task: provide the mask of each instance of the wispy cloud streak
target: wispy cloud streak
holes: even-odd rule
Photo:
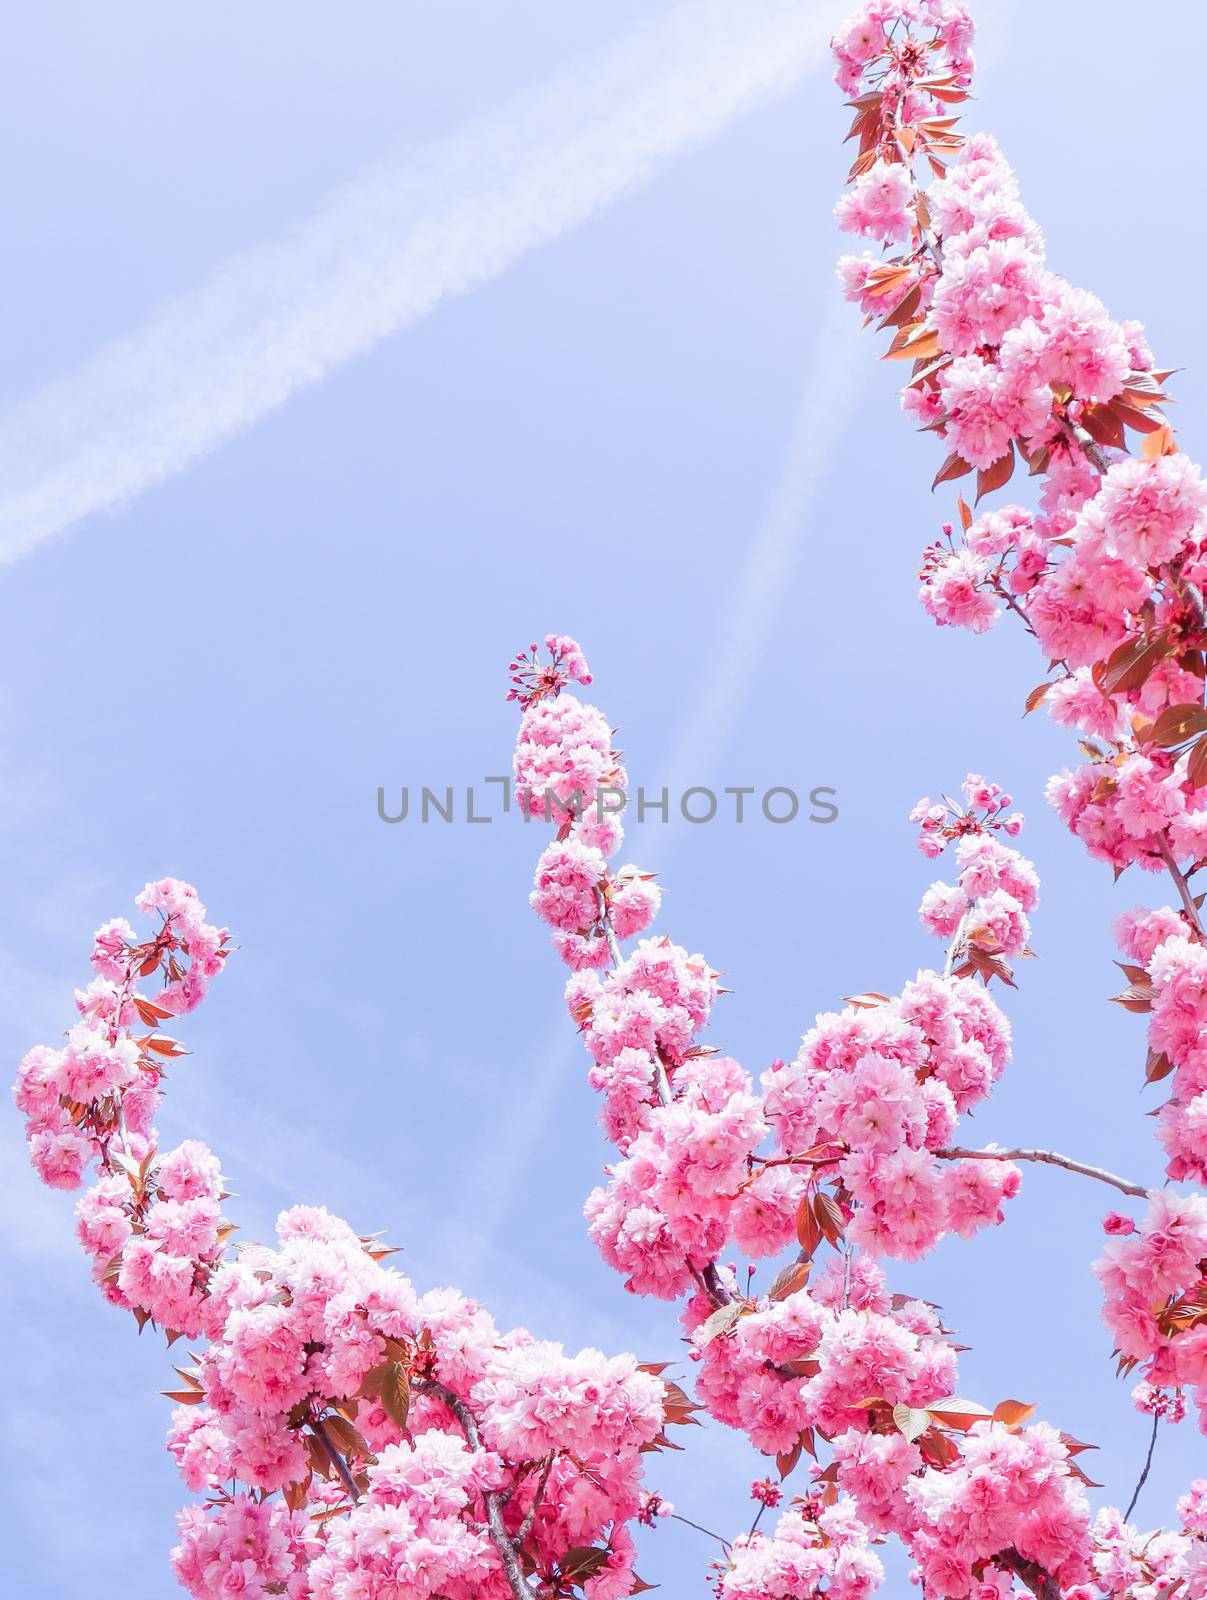
[[[737,576],[735,592],[708,655],[709,667],[674,738],[666,767],[652,789],[678,795],[689,785],[710,783],[754,687],[766,652],[769,632],[801,561],[809,517],[830,472],[830,462],[852,415],[863,382],[866,363],[859,360],[859,322],[834,286],[831,290],[794,415],[786,456],[762,518],[754,533]],[[662,858],[683,824],[677,809],[670,823],[647,831],[642,848],[643,863],[651,865]]]
[[[448,300],[484,284],[529,251],[580,223],[755,106],[782,95],[820,60],[843,0],[690,0],[638,29],[589,66],[515,101],[443,143],[372,168],[340,190],[292,238],[235,257],[197,289],[164,303],[141,329],[101,350],[82,367],[17,404],[0,423],[0,561],[10,562],[86,516],[116,507],[182,470],[327,375]]]

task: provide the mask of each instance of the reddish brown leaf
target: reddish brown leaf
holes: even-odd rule
[[[1120,995],[1111,997],[1112,1003],[1117,1003],[1130,1012],[1141,1014],[1152,1012],[1152,1003],[1158,991],[1149,983],[1130,984]]]
[[[945,1469],[953,1465],[959,1458],[960,1453],[958,1447],[949,1436],[935,1427],[931,1427],[917,1439],[918,1446],[927,1463],[940,1469]]]
[[[357,1429],[346,1418],[334,1413],[324,1418],[323,1425],[328,1435],[339,1450],[345,1455],[356,1454],[368,1460],[373,1460],[373,1454],[367,1443]]]
[[[914,285],[904,296],[897,306],[881,320],[878,326],[880,330],[890,327],[898,328],[914,318],[921,299],[921,285]]]
[[[993,1420],[1004,1423],[1012,1429],[1016,1429],[1031,1419],[1038,1408],[1033,1404],[1027,1404],[1016,1400],[1008,1399],[999,1403],[993,1414]]]
[[[1207,710],[1200,704],[1186,703],[1166,707],[1157,716],[1148,734],[1148,742],[1167,749],[1180,744],[1184,740],[1207,732]]]
[[[903,360],[929,360],[941,354],[938,334],[932,330],[926,329],[911,337],[906,337],[904,328],[896,337],[886,353],[884,359]]]
[[[283,1498],[289,1510],[293,1512],[300,1511],[307,1503],[309,1490],[313,1475],[309,1473],[306,1478],[286,1485],[282,1491]]]
[[[807,1192],[802,1198],[798,1206],[796,1220],[796,1228],[797,1236],[806,1260],[811,1259],[821,1242],[822,1232],[812,1207],[811,1198]]]
[[[1028,714],[1041,705],[1052,685],[1046,682],[1035,687],[1028,695],[1025,702],[1024,715]]]
[[[782,1301],[806,1286],[809,1276],[809,1264],[804,1262],[793,1262],[780,1271],[772,1283],[768,1292],[770,1300]]]
[[[145,1043],[147,1048],[156,1053],[168,1057],[177,1057],[186,1053],[185,1049],[175,1041],[163,1036],[154,1036],[146,1039]]]
[[[966,1431],[976,1423],[990,1419],[991,1414],[986,1408],[978,1403],[958,1397],[952,1398],[931,1404],[926,1408],[933,1419],[959,1431]]]
[[[1151,1083],[1160,1081],[1171,1074],[1174,1069],[1173,1063],[1166,1053],[1149,1050],[1146,1062],[1145,1081]]]
[[[1115,962],[1131,984],[1147,984],[1150,980],[1150,976],[1146,968],[1133,963]]]
[[[1009,444],[1006,452],[988,467],[979,470],[977,476],[977,503],[986,495],[1002,487],[1012,476],[1015,464],[1015,458],[1013,444]]]
[[[967,475],[973,470],[970,464],[956,452],[952,452],[947,458],[932,482],[932,490],[944,482],[951,481]]]
[[[1169,428],[1159,411],[1147,409],[1141,406],[1129,404],[1125,401],[1118,398],[1112,402],[1111,411],[1122,421],[1125,426],[1148,435]],[[1145,406],[1149,403],[1145,396]]]
[[[868,276],[864,286],[864,292],[875,298],[887,297],[906,283],[914,276],[914,267],[887,264],[873,270]]]
[[[142,1021],[152,1027],[158,1022],[173,1014],[169,1011],[140,996],[133,996],[133,1003]]]
[[[398,1362],[391,1362],[386,1367],[382,1377],[380,1397],[383,1409],[399,1429],[406,1432],[411,1397],[409,1375],[406,1369]]]
[[[1133,692],[1141,688],[1153,671],[1171,652],[1169,636],[1165,630],[1160,630],[1150,638],[1144,636],[1126,642],[1117,648],[1107,660],[1098,685],[1104,694],[1111,695]]]
[[[587,1546],[580,1546],[569,1549],[561,1560],[560,1569],[563,1578],[579,1585],[597,1575],[607,1563],[609,1556],[608,1549]]]
[[[1085,430],[1096,443],[1112,448],[1126,449],[1126,439],[1121,419],[1113,411],[1109,405],[1091,405],[1084,408],[1082,422]]]
[[[1207,781],[1207,735],[1200,738],[1191,751],[1187,771],[1188,778],[1194,788],[1202,787]]]
[[[1060,1436],[1061,1441],[1070,1455],[1074,1455],[1089,1450],[1096,1450],[1098,1446],[1080,1440],[1068,1433],[1061,1431]]]
[[[1178,447],[1175,441],[1173,431],[1167,423],[1153,432],[1146,435],[1141,445],[1141,454],[1145,459],[1154,460],[1164,455],[1178,453]]]
[[[664,1380],[664,1418],[667,1423],[681,1426],[694,1421],[694,1414],[700,1409],[681,1386],[672,1380]]]
[[[831,1245],[836,1245],[845,1232],[846,1220],[841,1209],[831,1195],[819,1189],[814,1198],[814,1212],[822,1234]]]

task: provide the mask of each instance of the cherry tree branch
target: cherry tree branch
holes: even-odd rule
[[[611,966],[615,968],[621,964],[622,957],[616,933],[612,926],[606,901],[602,890],[597,887],[594,891],[599,918],[608,948]]]
[[[1159,852],[1173,881],[1177,887],[1184,911],[1200,938],[1205,938],[1204,929],[1199,916],[1199,911],[1185,875],[1180,870],[1166,835],[1163,831],[1157,835]]]
[[[501,1497],[498,1491],[486,1491],[482,1496],[487,1515],[488,1533],[501,1562],[508,1585],[515,1600],[533,1600],[533,1591],[525,1579],[520,1563],[518,1544],[508,1536],[503,1522]],[[435,1379],[420,1379],[413,1382],[413,1391],[437,1399],[449,1409],[455,1417],[471,1449],[480,1450],[481,1444],[477,1421],[469,1407],[451,1390]]]
[[[1152,1466],[1160,1419],[1158,1414],[1154,1413],[1151,1435],[1146,1456],[1143,1467],[1124,1516],[1124,1521],[1129,1521]]]
[[[1147,1198],[1150,1191],[1144,1187],[1112,1173],[1105,1169],[1076,1161],[1057,1152],[1037,1149],[1013,1148],[1012,1149],[949,1147],[934,1152],[941,1159],[953,1160],[962,1159],[1004,1160],[1026,1161],[1047,1164],[1092,1178],[1112,1186],[1124,1193],[1139,1198]]]
[[[1060,1588],[1050,1574],[1037,1563],[1021,1556],[1013,1547],[998,1554],[995,1559],[1000,1567],[1017,1575],[1038,1600],[1061,1600]]]
[[[360,1498],[360,1490],[343,1456],[332,1441],[321,1418],[311,1418],[308,1425],[313,1435],[322,1447],[353,1502],[358,1502]]]
[[[708,1298],[719,1308],[731,1304],[733,1298],[721,1282],[715,1262],[711,1262],[704,1270],[701,1277]]]
[[[550,1454],[545,1461],[530,1508],[522,1521],[513,1541],[517,1548],[521,1548],[532,1531],[537,1513],[544,1496],[554,1459],[554,1455]]]
[[[732,1297],[721,1283],[715,1262],[711,1262],[700,1272],[695,1274],[703,1291],[714,1306],[719,1309],[731,1303]],[[612,924],[606,899],[601,889],[597,887],[595,893],[598,915],[608,947],[612,968],[618,967],[622,960],[619,942]],[[655,1087],[660,1103],[669,1107],[673,1098],[665,1063],[660,1050],[655,1055]]]
[[[957,956],[965,940],[965,936],[975,907],[971,903],[961,917],[959,922],[948,946],[943,974],[945,978],[950,977]]]
[[[670,1512],[670,1519],[679,1522],[696,1530],[719,1543],[728,1555],[731,1547],[729,1542],[722,1536],[707,1528],[676,1512]]]
[[[913,156],[902,143],[899,117],[894,113],[890,118],[891,135],[899,150],[903,167],[913,193],[922,250],[929,254],[938,270],[943,268],[942,244],[925,219],[925,191],[916,174]],[[1207,942],[1207,935],[1185,878],[1178,867],[1165,833],[1158,834],[1160,854],[1177,889],[1187,916],[1200,938]],[[1066,419],[1064,429],[1067,437],[1100,477],[1105,477],[1112,463],[1103,449],[1079,423]],[[1191,604],[1201,626],[1207,626],[1207,605],[1201,592],[1192,584],[1177,584],[1173,584]],[[1017,615],[1034,637],[1035,631],[1025,611],[1002,584],[995,589],[1000,599]],[[957,934],[949,955],[948,972],[954,959]]]

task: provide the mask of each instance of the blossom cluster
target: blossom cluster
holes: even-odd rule
[[[1001,1219],[1001,1203],[1018,1192],[1019,1172],[1009,1161],[951,1160],[946,1157],[960,1115],[983,1100],[1009,1060],[1010,1025],[987,991],[973,979],[923,971],[893,998],[863,997],[840,1012],[820,1016],[791,1062],[776,1062],[765,1076],[767,1117],[785,1156],[816,1151],[832,1165],[853,1215],[847,1233],[853,1242],[878,1254],[914,1259],[930,1251],[949,1230],[966,1236]]]
[[[1190,1600],[1202,1600],[1207,1593],[1207,1479],[1195,1479],[1176,1507],[1183,1528],[1142,1532],[1128,1523],[1114,1508],[1103,1508],[1094,1521],[1093,1584],[1106,1596],[1134,1596],[1138,1600],[1155,1600],[1162,1594],[1182,1593]]]
[[[21,1063],[15,1088],[38,1174],[54,1188],[78,1187],[90,1166],[100,1169],[77,1205],[78,1234],[107,1300],[177,1337],[186,1334],[198,1352],[180,1374],[168,1444],[188,1489],[207,1498],[181,1512],[173,1565],[182,1586],[199,1600],[282,1594],[293,1600],[501,1600],[531,1593],[529,1583],[592,1600],[620,1600],[635,1584],[630,1523],[643,1512],[642,1453],[665,1443],[664,1426],[688,1419],[687,1397],[635,1358],[585,1350],[574,1356],[522,1329],[502,1332],[483,1308],[451,1288],[420,1293],[385,1261],[392,1253],[321,1208],[298,1206],[278,1218],[276,1246],[231,1246],[218,1158],[197,1140],[160,1153],[152,1124],[166,1061],[183,1053],[158,1024],[199,1004],[230,947],[190,886],[166,879],[140,894],[137,909],[160,919],[155,933],[141,942],[123,919],[108,923],[95,936],[91,960],[98,976],[75,997],[80,1018],[61,1050],[37,1046]],[[139,986],[155,974],[164,985],[149,997]]]
[[[1008,609],[1028,627],[1052,665],[1051,676],[1027,700],[1082,736],[1083,765],[1053,777],[1047,795],[1063,822],[1117,875],[1130,866],[1171,874],[1181,907],[1133,911],[1117,925],[1129,985],[1119,1002],[1149,1018],[1148,1082],[1168,1081],[1170,1093],[1156,1120],[1171,1180],[1202,1183],[1207,1176],[1207,941],[1189,881],[1207,860],[1207,710],[1203,706],[1207,491],[1198,467],[1179,452],[1161,410],[1163,380],[1137,323],[1116,323],[1097,299],[1047,269],[1039,229],[1020,204],[1017,181],[991,138],[958,135],[949,109],[964,98],[970,76],[963,37],[949,50],[935,15],[910,4],[887,11],[875,2],[835,40],[840,84],[855,93],[860,153],[838,215],[845,227],[860,219],[859,194],[884,195],[883,167],[901,197],[894,230],[872,235],[902,248],[885,260],[846,258],[838,269],[850,296],[896,331],[888,354],[914,362],[902,404],[951,449],[936,483],[977,471],[980,495],[1003,487],[1020,456],[1045,484],[1038,507],[996,506],[975,516],[961,498],[958,535],[948,523],[923,562],[921,600],[937,622],[982,632]],[[1141,1226],[1114,1215],[1099,1272],[1106,1296],[1104,1315],[1125,1365],[1143,1367],[1142,1405],[1170,1422],[1183,1415],[1182,1387],[1202,1405],[1207,1298],[1199,1196],[1154,1196]],[[964,912],[957,892],[938,884],[924,901],[923,918],[943,932]],[[1003,917],[1000,931],[1025,939],[1023,925]],[[936,180],[925,190],[916,173],[924,158]]]
[[[1032,1409],[1005,1404],[993,1416],[971,1402],[953,1398],[958,1358],[931,1306],[888,1294],[881,1270],[865,1256],[859,1258],[852,1274],[827,1268],[810,1295],[801,1290],[737,1318],[730,1329],[719,1333],[706,1302],[693,1305],[694,1341],[702,1362],[699,1393],[765,1445],[787,1455],[795,1430],[811,1455],[816,1434],[831,1439],[832,1463],[818,1476],[841,1491],[865,1538],[896,1534],[914,1557],[928,1593],[962,1597],[975,1591],[977,1579],[1005,1584],[994,1592],[1009,1594],[1009,1563],[1021,1557],[1068,1585],[1086,1581],[1094,1548],[1083,1482],[1070,1457],[1079,1447],[1042,1422],[1024,1428]],[[767,1567],[741,1557],[738,1542],[734,1563],[748,1583],[765,1573],[768,1597],[814,1593],[820,1582],[816,1567],[800,1590],[775,1588],[776,1561],[789,1553],[762,1550]],[[856,1578],[863,1584],[870,1575],[861,1566]]]
[[[1156,1116],[1158,1135],[1167,1153],[1167,1174],[1173,1181],[1207,1182],[1207,1054],[1202,1043],[1207,1026],[1207,950],[1184,914],[1168,909],[1137,908],[1118,919],[1115,931],[1125,962],[1120,964],[1131,982],[1119,999],[1129,1010],[1148,1015],[1149,1058],[1147,1075],[1150,1081],[1169,1081],[1171,1096]]]
[[[938,1591],[950,1594],[969,1593],[978,1563],[1008,1548],[1046,1571],[1062,1589],[1089,1579],[1090,1544],[1087,1500],[1079,1479],[1069,1471],[1069,1447],[1054,1429],[1042,1422],[1017,1432],[997,1421],[974,1423],[965,1440],[959,1463],[946,1472],[929,1469],[907,1487],[906,1494],[919,1519],[910,1545]]]
[[[623,787],[625,770],[603,713],[564,691],[564,660],[574,662],[580,683],[587,671],[582,651],[572,640],[548,636],[549,666],[528,665],[526,678],[513,688],[523,707],[514,761],[517,791],[530,793],[558,825],[558,837],[540,856],[530,903],[555,930],[554,943],[573,972],[566,986],[566,1001],[591,1057],[590,1083],[603,1094],[602,1124],[621,1156],[586,1206],[592,1236],[606,1258],[638,1293],[674,1298],[693,1288],[696,1273],[709,1269],[732,1235],[755,1256],[778,1252],[791,1238],[803,1180],[785,1171],[751,1186],[750,1163],[767,1130],[751,1078],[735,1060],[713,1054],[697,1042],[718,994],[718,976],[703,959],[664,938],[646,937],[623,959],[619,944],[647,931],[661,900],[651,876],[630,866],[614,874],[607,862],[623,843],[622,815],[582,796],[595,793],[602,774]]]
[[[1027,915],[1038,899],[1034,868],[994,835],[1016,835],[1022,820],[998,787],[971,775],[964,785],[967,808],[957,817],[926,802],[914,812],[929,845],[956,838],[961,886],[932,888],[923,912],[931,928],[954,935],[965,965],[955,974],[922,973],[895,998],[866,997],[840,1015],[821,1016],[792,1063],[777,1062],[762,1076],[761,1093],[741,1064],[698,1043],[717,995],[717,976],[705,960],[664,938],[646,937],[625,957],[619,945],[635,931],[623,904],[592,875],[553,882],[550,860],[590,854],[579,833],[599,824],[588,812],[566,818],[539,862],[533,904],[546,920],[578,923],[572,937],[593,942],[604,959],[574,972],[566,987],[568,1004],[592,1060],[591,1083],[604,1094],[603,1127],[621,1155],[585,1207],[593,1238],[633,1291],[672,1299],[691,1291],[731,1242],[752,1260],[779,1253],[797,1237],[800,1207],[819,1189],[818,1151],[837,1190],[829,1206],[837,1231],[880,1253],[920,1256],[950,1230],[966,1234],[1001,1218],[1000,1203],[1018,1188],[1018,1173],[1008,1162],[940,1160],[961,1114],[983,1099],[1009,1059],[1009,1027],[999,1009],[970,975],[1009,975],[1002,958],[1026,950]],[[543,693],[523,711],[515,761],[517,781],[530,770],[534,712],[551,728],[563,697],[552,666],[538,677]],[[573,699],[567,726],[607,728],[603,714]],[[548,761],[547,770],[578,771],[573,745]],[[617,771],[620,757],[599,746],[595,763]],[[582,662],[579,646],[550,635],[550,656],[567,647]],[[610,846],[619,848],[620,817],[609,817]],[[771,1159],[758,1154],[770,1133],[779,1150]],[[625,882],[647,881],[631,868]]]
[[[1017,835],[1023,820],[999,787],[971,774],[963,786],[963,804],[923,802],[914,810],[922,845],[931,858],[953,844],[960,873],[957,886],[935,885],[922,906],[926,925],[949,941],[945,971],[921,973],[895,996],[859,995],[841,1014],[822,1015],[792,1063],[776,1062],[756,1083],[734,1059],[713,1053],[699,1041],[718,994],[717,975],[703,957],[648,934],[627,954],[597,881],[589,885],[598,921],[585,927],[591,904],[584,887],[579,931],[603,944],[606,957],[574,971],[565,987],[571,1013],[591,1059],[590,1080],[604,1097],[601,1121],[619,1156],[585,1206],[591,1234],[632,1291],[664,1298],[687,1296],[683,1320],[697,1368],[696,1395],[715,1419],[742,1431],[785,1470],[828,1439],[834,1454],[826,1480],[841,1497],[815,1517],[793,1508],[772,1538],[757,1534],[734,1544],[719,1594],[776,1600],[780,1596],[868,1593],[881,1580],[871,1541],[896,1532],[917,1558],[928,1593],[963,1597],[978,1573],[997,1560],[1048,1561],[1071,1583],[1089,1574],[1089,1509],[1068,1449],[1050,1428],[1022,1429],[1029,1407],[1001,1415],[953,1398],[957,1382],[957,1351],[931,1306],[890,1292],[874,1256],[919,1257],[948,1232],[969,1233],[1001,1219],[1003,1202],[1018,1190],[1018,1169],[984,1150],[975,1159],[949,1148],[959,1117],[986,1096],[1010,1058],[1010,1027],[987,989],[991,977],[1009,979],[1006,955],[1027,954],[1028,918],[1039,891],[1033,865],[1003,840]],[[764,1295],[742,1288],[735,1267],[721,1263],[731,1245],[752,1259],[800,1248]],[[1002,1502],[999,1519],[987,1525],[942,1511],[942,1496],[954,1507],[990,1492]],[[533,904],[550,921],[547,851],[539,868]],[[528,769],[532,707],[525,708],[517,754],[517,776]],[[537,703],[545,726],[554,726],[561,686],[547,688]],[[606,718],[575,701],[566,724],[607,727]],[[590,823],[581,813],[559,817],[559,844]],[[838,1248],[810,1283],[813,1259],[823,1240]],[[593,761],[618,770],[616,752],[597,746]],[[578,770],[577,756],[550,761],[547,770]],[[610,819],[613,848],[620,843],[619,818]]]
[[[884,1568],[850,1502],[841,1498],[828,1505],[815,1501],[783,1512],[772,1536],[755,1532],[736,1540],[730,1553],[730,1563],[718,1586],[719,1600],[797,1600],[798,1596],[827,1595],[833,1600],[863,1600],[882,1584]]]
[[[1207,726],[1203,697],[1207,555],[1207,488],[1197,467],[1177,450],[1160,408],[1164,380],[1137,324],[1114,322],[1099,301],[1046,268],[1039,229],[1020,204],[1017,181],[992,138],[956,134],[950,108],[965,97],[969,72],[962,24],[954,48],[944,38],[946,7],[893,6],[893,27],[884,6],[872,4],[852,26],[860,51],[835,41],[841,83],[857,69],[860,152],[838,219],[858,233],[863,191],[880,195],[888,174],[900,195],[898,227],[875,236],[904,246],[890,259],[844,257],[839,270],[849,296],[896,331],[889,353],[914,365],[902,403],[925,427],[942,435],[951,452],[936,482],[977,472],[980,495],[1002,487],[1020,457],[1045,481],[1038,509],[998,505],[975,517],[961,497],[959,532],[949,523],[923,558],[921,599],[937,622],[984,632],[1007,608],[1025,623],[1054,667],[1054,677],[1032,695],[1059,722],[1104,743],[1078,771],[1055,780],[1051,796],[1064,820],[1095,854],[1119,870],[1135,862],[1162,871],[1167,853],[1193,866],[1207,858],[1207,810],[1196,791],[1207,774],[1207,746],[1194,758]],[[924,158],[938,177],[924,190],[914,170]],[[1126,453],[1132,435],[1144,440],[1141,457]]]
[[[836,1262],[822,1271],[811,1286],[716,1313],[706,1295],[696,1295],[683,1316],[698,1366],[697,1393],[715,1418],[747,1433],[756,1447],[771,1455],[789,1456],[815,1432],[836,1442],[848,1432],[863,1438],[898,1404],[921,1409],[954,1393],[958,1358],[933,1309],[916,1300],[892,1301],[880,1268],[868,1255],[855,1256],[849,1273]],[[921,1454],[913,1450],[911,1471],[921,1465]]]
[[[903,408],[948,446],[935,485],[975,474],[978,500],[1003,488],[1021,460],[1043,483],[1037,508],[998,504],[977,514],[958,497],[958,529],[948,522],[922,561],[920,599],[937,623],[982,633],[1008,611],[1034,636],[1050,666],[1026,703],[1080,734],[1084,764],[1051,780],[1047,795],[1063,821],[1117,875],[1130,866],[1170,874],[1180,907],[1132,911],[1116,925],[1128,985],[1118,1002],[1149,1017],[1147,1081],[1170,1083],[1157,1123],[1171,1180],[1202,1183],[1207,1174],[1207,937],[1190,880],[1207,862],[1207,710],[1204,706],[1207,483],[1178,448],[1161,409],[1165,380],[1137,323],[1114,321],[1100,301],[1047,268],[1041,231],[1023,208],[1014,174],[992,138],[959,134],[953,109],[966,99],[972,73],[964,16],[950,33],[951,6],[871,1],[834,39],[838,82],[853,98],[859,152],[837,214],[842,227],[888,246],[885,256],[844,257],[838,272],[850,299],[892,336],[888,357],[911,363]],[[1207,1430],[1207,1200],[1168,1190],[1150,1195],[1142,1222],[1111,1212],[1103,1258],[1095,1264],[1122,1370],[1142,1370],[1133,1399],[1157,1421],[1178,1422],[1192,1398]],[[1201,1530],[1140,1536],[1115,1512],[1103,1512],[1093,1530],[1090,1582],[1105,1593],[1153,1594],[1203,1587]],[[982,916],[961,873],[959,888],[936,884],[923,903],[923,919],[941,935]],[[1083,1518],[1062,1523],[1074,1565],[1061,1564],[1063,1533],[1048,1551],[1015,1546],[1041,1571],[1082,1585]],[[942,1541],[958,1523],[951,1472],[934,1479],[935,1527]],[[959,824],[951,809],[922,807],[923,848]],[[1025,905],[996,921],[1000,936],[1025,945]],[[963,1582],[976,1550],[958,1551],[947,1583]],[[1145,1191],[1106,1175],[1129,1194]],[[972,1502],[981,1522],[987,1501]]]
[[[533,1571],[553,1579],[568,1551],[593,1545],[600,1558],[585,1591],[596,1599],[627,1591],[618,1574],[631,1575],[632,1545],[625,1526],[641,1504],[641,1452],[661,1436],[665,1419],[665,1385],[631,1357],[608,1358],[593,1350],[571,1357],[520,1329],[503,1335],[484,1309],[449,1288],[418,1295],[407,1278],[374,1259],[382,1253],[324,1210],[298,1206],[278,1219],[278,1248],[252,1247],[224,1265],[212,1286],[206,1312],[211,1345],[185,1377],[191,1402],[176,1411],[170,1445],[191,1488],[218,1497],[217,1525],[227,1524],[221,1486],[234,1478],[258,1491],[284,1490],[287,1505],[310,1498],[348,1514],[328,1522],[321,1551],[310,1555],[306,1592],[317,1600],[351,1600],[367,1592],[386,1600],[502,1596],[510,1592],[490,1522],[514,1539]],[[185,1582],[197,1568],[196,1545],[210,1540],[209,1521],[190,1510],[175,1563]],[[231,1547],[221,1543],[191,1593],[221,1595]]]
[[[1003,844],[994,834],[1016,837],[1024,821],[1020,812],[1010,811],[1013,801],[999,786],[971,773],[962,785],[963,806],[945,798],[938,804],[922,798],[910,816],[920,825],[919,846],[929,858],[936,858],[952,843],[959,872],[955,885],[936,881],[925,894],[919,912],[924,925],[939,938],[957,941],[965,963],[956,971],[996,976],[1011,981],[1007,957],[1029,954],[1030,914],[1038,904],[1038,879],[1032,864],[1019,851]]]
[[[516,792],[524,814],[559,822],[558,837],[540,855],[530,899],[533,910],[553,929],[552,940],[560,956],[574,972],[605,967],[610,959],[609,935],[626,939],[646,930],[659,909],[661,894],[652,876],[629,866],[614,872],[608,862],[622,844],[625,770],[619,753],[612,748],[612,731],[598,709],[562,691],[568,682],[591,682],[582,648],[566,636],[548,635],[544,643],[550,660],[542,665],[535,643],[508,666],[513,675],[509,696],[524,707],[512,766]]]
[[[1207,1433],[1207,1198],[1201,1194],[1181,1195],[1169,1189],[1152,1194],[1144,1219],[1138,1226],[1114,1213],[1107,1219],[1108,1236],[1102,1257],[1093,1265],[1104,1292],[1104,1318],[1126,1367],[1142,1366],[1149,1410],[1177,1421],[1180,1415],[1177,1391],[1187,1388],[1198,1407],[1203,1430]]]
[[[166,879],[148,884],[135,901],[138,911],[160,919],[153,935],[140,942],[125,918],[107,922],[95,934],[90,962],[97,976],[74,996],[78,1018],[63,1047],[37,1046],[22,1059],[13,1093],[25,1117],[31,1159],[42,1181],[55,1189],[78,1189],[91,1170],[97,1178],[77,1204],[77,1233],[107,1299],[145,1321],[191,1336],[199,1331],[206,1288],[230,1231],[221,1213],[222,1183],[218,1159],[202,1144],[189,1140],[170,1152],[159,1152],[153,1120],[161,1099],[164,1063],[185,1053],[177,1041],[159,1031],[160,1024],[201,1004],[211,978],[222,970],[229,948],[229,934],[206,921],[206,908],[190,885]],[[150,996],[139,986],[156,977],[163,986]]]

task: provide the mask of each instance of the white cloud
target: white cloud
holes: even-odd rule
[[[164,303],[141,329],[103,349],[79,369],[20,402],[0,423],[0,561],[12,561],[91,513],[118,507],[254,424],[293,395],[417,320],[441,302],[490,281],[528,251],[577,225],[754,106],[786,93],[805,71],[822,61],[829,32],[844,10],[844,0],[807,6],[796,0],[690,0],[640,28],[591,65],[511,104],[425,152],[382,164],[342,188],[291,239],[237,256],[194,291]]]

